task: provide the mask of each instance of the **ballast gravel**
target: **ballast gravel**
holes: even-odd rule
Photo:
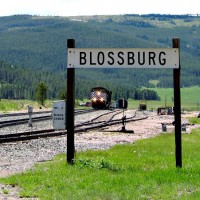
[[[131,122],[126,124],[126,129],[134,131],[134,133],[110,132],[113,131],[121,130],[122,124],[112,126],[107,129],[103,131],[96,130],[96,131],[83,132],[75,134],[75,151],[84,151],[89,149],[96,150],[104,150],[109,148],[116,144],[134,143],[135,140],[142,139],[152,137],[162,133],[162,127],[161,123],[166,123],[171,124],[174,120],[174,116],[170,115],[164,115],[158,116],[156,112],[150,112],[146,111],[147,119],[139,121]],[[65,136],[45,138],[46,139],[39,139],[27,141],[2,144],[0,144],[0,177],[4,177],[20,172],[27,170],[33,167],[35,163],[44,162],[52,159],[56,155],[62,153],[66,153],[67,137],[65,134]],[[0,134],[26,131],[44,129],[48,129],[52,128],[52,120],[33,123],[33,127],[30,127],[26,124],[4,128],[0,128]],[[75,116],[75,124],[80,122],[87,121],[95,117],[96,113],[90,113],[86,114]],[[8,195],[3,194],[4,187],[7,186],[0,185],[0,199],[9,199]],[[188,126],[185,133],[190,133],[191,129],[196,128],[200,128],[197,124],[193,126]],[[166,131],[170,133],[174,131],[174,126],[168,125]],[[129,110],[125,113],[127,117],[133,115],[135,111]],[[188,115],[184,114],[182,117],[182,123],[188,123],[186,118]],[[15,198],[11,195],[10,199],[18,199],[15,194]],[[197,116],[197,113],[190,114],[190,115]],[[136,114],[141,116],[143,115],[139,112]],[[101,113],[106,112],[104,111],[100,111]]]

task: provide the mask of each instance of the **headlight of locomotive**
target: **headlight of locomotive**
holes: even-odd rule
[[[93,98],[92,101],[96,102],[97,99],[95,98]]]
[[[104,101],[103,97],[101,97],[100,100],[102,103]]]
[[[97,95],[100,96],[101,94],[100,90],[99,92],[98,90]]]

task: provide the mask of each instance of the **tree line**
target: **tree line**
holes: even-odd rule
[[[43,71],[34,71],[29,68],[20,67],[8,64],[2,61],[0,63],[0,98],[9,99],[38,99],[38,96],[43,96],[37,91],[46,90],[45,98],[52,99],[65,99],[67,90],[66,87],[66,74],[60,73],[56,74],[51,72]],[[75,87],[75,97],[78,99],[90,98],[90,93],[92,88],[98,86],[106,87],[108,89],[112,92],[112,97],[115,101],[120,98],[130,98],[140,100],[140,99],[153,100],[159,100],[159,97],[155,91],[146,89],[139,89],[129,85],[124,85],[119,82],[115,83],[105,80],[96,80],[93,82],[87,79],[80,79],[79,76],[76,76]],[[41,98],[41,104],[43,101]],[[41,90],[37,89],[40,88]]]

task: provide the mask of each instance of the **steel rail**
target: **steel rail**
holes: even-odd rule
[[[14,113],[4,114],[0,114],[0,117],[7,117],[16,116],[20,116],[29,115],[29,113],[27,112],[23,112],[21,113]],[[39,111],[37,112],[33,112],[32,115],[37,114],[44,114],[53,112],[51,111]]]
[[[111,120],[104,121],[94,122],[88,122],[88,125],[92,125],[92,126],[76,129],[75,130],[75,132],[82,132],[94,129],[101,128],[108,126],[110,126],[122,123],[122,117],[121,119]],[[146,116],[137,119],[133,119],[137,116],[136,115],[137,110],[134,115],[132,117],[126,118],[125,122],[138,121],[143,120],[148,118],[148,117],[144,112],[142,113]],[[76,128],[79,127],[83,126],[87,126],[87,122],[86,124],[81,124],[78,126],[76,126]],[[111,119],[113,117],[112,115]]]
[[[50,129],[46,130],[42,130],[26,132],[21,133],[9,134],[0,135],[0,143],[5,143],[19,141],[29,140],[42,138],[53,137],[67,134],[67,132],[68,131],[64,130],[57,131],[53,129]],[[100,121],[99,123],[95,122],[93,122],[93,125],[89,124],[91,126],[82,128],[76,129],[75,128],[75,133],[83,132],[96,129],[101,128],[108,126],[116,125],[117,124],[122,123],[122,119],[118,119],[114,120]],[[136,113],[132,117],[126,118],[126,122],[137,121],[147,119],[148,117],[144,112],[145,116],[140,118],[135,119]]]
[[[10,120],[0,121],[0,128],[3,127],[12,126],[22,124],[28,123],[29,118],[26,118],[22,119],[18,119]],[[35,117],[31,118],[33,122],[36,121],[41,121],[42,119],[42,121],[51,119],[53,117],[50,115],[46,116]]]
[[[17,125],[22,124],[28,123],[29,119],[30,118],[20,118],[22,119],[18,119],[8,120],[0,121],[0,128],[5,127]],[[48,115],[44,116],[34,117],[31,118],[33,122],[40,121],[42,121],[52,119],[52,115]],[[93,112],[95,112],[94,108],[89,110],[76,110],[75,113],[77,115]],[[15,114],[5,114],[7,115],[2,117],[18,116],[25,115],[29,115],[26,113],[17,114],[13,113]],[[47,113],[51,113],[51,111],[46,111],[44,112],[34,112],[34,114],[40,114]]]
[[[86,121],[76,125],[75,124],[75,128],[86,125],[93,124],[96,122],[93,122],[101,117],[112,113],[115,112],[120,111],[118,110],[113,110],[108,112],[107,112],[100,115],[91,119],[91,120]],[[106,120],[102,121],[102,122],[106,122],[104,121]],[[121,110],[120,112],[122,112]]]
[[[0,135],[0,143],[6,143],[10,142],[21,141],[35,139],[50,137],[58,136],[63,135],[67,133],[67,131],[63,130],[65,131],[56,131],[52,129],[46,129],[48,130],[43,130],[27,132],[18,133],[12,134]]]

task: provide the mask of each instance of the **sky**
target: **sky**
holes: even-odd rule
[[[69,16],[92,15],[110,15],[133,14],[200,14],[199,0],[0,0],[0,16],[7,16],[21,14],[26,14],[44,16]]]

